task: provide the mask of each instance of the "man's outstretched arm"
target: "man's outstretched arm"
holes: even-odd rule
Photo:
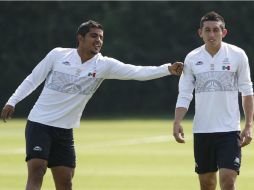
[[[140,66],[128,64],[126,64],[113,58],[105,58],[106,65],[107,69],[105,73],[105,76],[102,76],[106,79],[110,79],[127,80],[136,80],[143,81],[157,79],[165,76],[172,75],[181,75],[183,68],[183,63],[181,62],[177,62],[173,64],[168,63],[158,66]]]

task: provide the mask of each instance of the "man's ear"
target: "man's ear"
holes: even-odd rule
[[[77,37],[78,42],[80,42],[84,37],[82,35],[78,34]]]
[[[224,38],[227,34],[228,33],[227,29],[223,29],[222,34],[223,34],[222,37]]]
[[[197,32],[200,38],[202,38],[202,29],[199,28]]]

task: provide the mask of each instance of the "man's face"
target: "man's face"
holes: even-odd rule
[[[203,40],[206,45],[206,47],[211,48],[219,48],[221,44],[222,39],[226,36],[227,32],[227,30],[220,27],[221,26],[221,22],[219,21],[206,21],[203,23],[203,27],[198,31],[199,33],[199,35]]]
[[[102,30],[98,28],[90,28],[90,30],[84,37],[82,36],[79,37],[79,45],[84,51],[89,53],[93,55],[99,53],[102,47],[103,41],[103,30]]]

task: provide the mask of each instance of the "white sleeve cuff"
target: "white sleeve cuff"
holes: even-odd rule
[[[15,107],[15,106],[19,101],[16,99],[12,97],[7,101],[6,105],[10,105],[14,107]]]
[[[183,98],[179,98],[177,99],[176,108],[180,107],[184,107],[184,108],[188,109],[190,104],[190,100],[187,98],[181,97]]]

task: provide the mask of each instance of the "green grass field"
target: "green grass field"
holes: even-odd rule
[[[185,134],[187,142],[184,144],[179,144],[175,142],[172,136],[172,121],[162,120],[141,120],[127,119],[125,120],[101,120],[97,121],[93,120],[83,121],[80,128],[75,130],[75,140],[77,156],[77,166],[73,183],[73,190],[199,190],[199,185],[197,177],[194,172],[194,168],[191,127],[191,122],[187,121],[182,125],[185,127]],[[25,120],[11,120],[6,123],[0,122],[0,190],[20,190],[25,189],[27,171],[25,161],[25,151],[24,132]],[[254,186],[254,145],[252,144],[243,149],[243,156],[241,174],[238,179],[237,190],[253,190]],[[50,170],[48,170],[43,183],[42,190],[54,190],[54,185]]]

